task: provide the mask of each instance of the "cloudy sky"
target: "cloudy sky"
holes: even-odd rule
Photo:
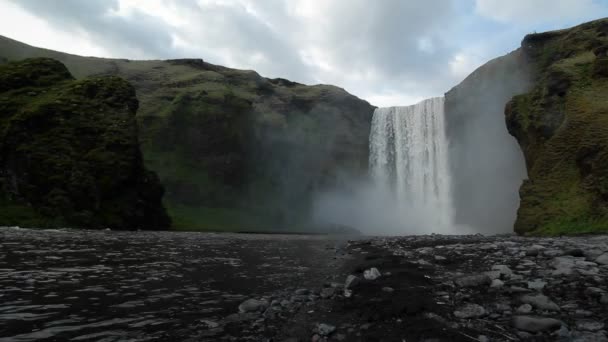
[[[486,61],[517,48],[524,34],[568,27],[586,21],[608,16],[608,0],[283,0],[0,0],[0,34],[32,45],[81,55],[143,59],[198,57],[210,62],[236,68],[253,69],[267,77],[282,77],[308,84],[327,83],[336,85],[379,106],[411,104],[428,97],[441,95]]]

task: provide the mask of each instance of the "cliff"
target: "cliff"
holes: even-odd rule
[[[512,231],[519,202],[518,189],[526,176],[524,159],[515,139],[507,133],[504,122],[504,106],[515,95],[527,91],[530,87],[529,66],[520,49],[511,53],[488,62],[476,70],[458,85],[445,94],[446,133],[450,144],[449,156],[453,187],[455,223],[473,227],[474,231],[488,233],[506,233]]]
[[[52,59],[38,58],[0,65],[0,224],[42,227],[75,227],[131,229],[160,229],[169,227],[170,221],[161,203],[163,189],[155,174],[145,169],[139,147],[135,117],[138,104],[134,89],[128,82],[116,77],[99,77],[74,80],[64,65]]]
[[[166,190],[165,203],[177,228],[192,229],[234,230],[279,229],[288,226],[297,229],[310,229],[309,213],[315,193],[339,185],[339,179],[364,175],[367,171],[369,129],[374,107],[337,87],[325,85],[308,86],[282,79],[270,79],[262,77],[253,71],[231,69],[211,64],[199,59],[156,61],[134,61],[76,56],[29,46],[0,36],[0,59],[17,60],[28,57],[49,57],[62,61],[77,79],[89,76],[119,76],[129,81],[135,88],[141,104],[137,113],[141,146],[146,167],[157,172]]]
[[[520,189],[521,203],[515,225],[516,232],[530,234],[564,234],[608,231],[608,103],[605,98],[608,93],[608,19],[602,19],[565,30],[526,35],[522,43],[522,50],[533,69],[534,87],[527,93],[514,97],[507,106],[505,112],[509,132],[517,139],[524,153],[529,177]]]

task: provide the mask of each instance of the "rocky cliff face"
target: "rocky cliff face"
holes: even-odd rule
[[[530,88],[529,68],[524,56],[519,49],[507,55],[492,60],[475,71],[462,82],[445,94],[446,127],[450,148],[449,158],[452,177],[456,224],[472,226],[477,232],[492,233],[504,233],[512,231],[519,202],[518,189],[526,175],[524,159],[515,139],[508,134],[504,124],[504,105],[515,95],[526,91]]]
[[[19,225],[52,227],[67,226],[98,228],[108,227],[123,229],[155,229],[166,228],[171,224],[161,203],[163,190],[156,175],[144,168],[138,142],[135,115],[138,105],[133,86],[118,77],[89,78],[75,81],[64,65],[52,59],[38,58],[0,65],[0,225]]]
[[[553,234],[608,231],[608,104],[606,97],[608,90],[608,20],[604,19],[577,26],[571,29],[527,35],[522,43],[522,51],[529,60],[534,72],[534,87],[527,93],[514,97],[507,106],[505,115],[509,132],[516,137],[524,153],[529,177],[520,190],[521,202],[515,227],[517,233]]]
[[[188,59],[161,61],[135,61],[81,57],[31,47],[0,36],[0,56],[11,61],[33,56],[51,57],[62,61],[77,78],[93,75],[115,75],[126,79],[135,87],[140,104],[137,116],[140,133],[140,140],[146,166],[158,173],[166,191],[166,203],[177,228],[195,228],[228,230],[273,229],[306,224],[312,199],[317,191],[336,186],[339,178],[356,177],[367,172],[369,128],[374,107],[337,87],[324,85],[308,86],[281,79],[267,79],[252,71],[230,69],[210,64],[198,59]]]

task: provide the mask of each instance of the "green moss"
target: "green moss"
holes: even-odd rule
[[[526,157],[529,179],[522,186],[520,192],[521,202],[515,227],[517,232],[528,234],[575,234],[606,231],[608,212],[608,180],[605,175],[608,168],[608,103],[604,100],[608,91],[608,79],[593,72],[597,59],[593,52],[598,47],[608,43],[608,38],[602,33],[608,21],[600,20],[570,29],[544,34],[527,36],[522,45],[532,63],[536,66],[537,80],[536,85],[531,92],[514,98],[506,110],[508,129],[518,140]]]
[[[138,104],[133,87],[127,82],[117,77],[91,78],[75,81],[60,62],[43,58],[10,63],[0,67],[0,83],[6,85],[0,93],[0,197],[5,199],[7,211],[19,214],[4,217],[7,223],[19,225],[37,223],[43,226],[72,226],[152,229],[169,227],[169,220],[161,204],[163,190],[155,175],[144,169],[138,141],[135,114]]]

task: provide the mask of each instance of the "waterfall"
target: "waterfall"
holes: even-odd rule
[[[369,165],[372,178],[377,187],[385,191],[394,203],[404,227],[408,227],[419,232],[449,232],[452,226],[453,210],[450,191],[451,186],[447,150],[448,146],[444,123],[444,97],[438,97],[425,100],[412,106],[379,108],[374,111],[369,141],[370,150]]]

